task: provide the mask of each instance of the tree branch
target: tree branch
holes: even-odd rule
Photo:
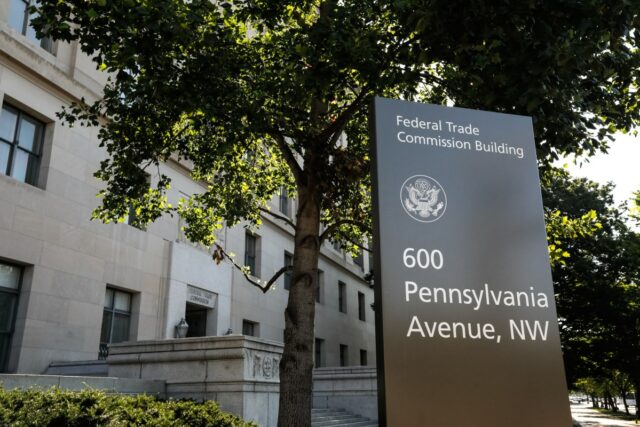
[[[282,215],[277,214],[268,209],[261,207],[260,206],[259,210],[270,215],[275,218],[280,220],[284,222],[290,226],[295,229],[295,223],[289,219],[289,218]]]
[[[297,184],[303,184],[303,171],[290,148],[287,143],[283,135],[278,132],[270,132],[269,134],[274,138],[277,143],[280,150],[292,173]]]
[[[433,75],[429,73],[419,73],[420,77],[426,81],[429,81],[435,83],[444,88],[444,90],[449,92],[448,94],[459,96],[461,96],[464,94],[462,92],[453,88],[448,87],[445,81],[441,78]]]
[[[373,253],[373,250],[358,243],[351,239],[345,238],[345,240],[362,250]]]
[[[441,78],[429,73],[422,72],[418,74],[423,78],[423,79],[431,81],[436,83],[444,87],[446,87],[446,82],[442,79]]]
[[[344,220],[339,220],[329,226],[319,237],[320,243],[324,242],[328,238],[334,233],[339,230],[342,225],[352,225],[358,227],[361,231],[366,232],[370,231],[362,222],[350,219],[342,219]]]
[[[265,294],[280,276],[285,273],[293,270],[293,266],[284,266],[280,269],[266,282],[262,281],[247,273],[245,268],[239,264],[219,245],[215,244],[216,248],[213,255],[213,259],[218,263],[223,259],[227,259],[231,264],[241,272],[249,283],[261,290]]]
[[[293,266],[284,266],[278,270],[268,281],[263,289],[263,292],[266,293],[269,289],[281,275],[289,271],[293,271]]]
[[[319,138],[321,140],[326,140],[330,139],[330,143],[329,146],[333,146],[338,139],[347,122],[348,122],[364,100],[368,92],[369,89],[363,88],[351,104],[324,130],[320,133]]]
[[[331,138],[329,146],[333,146],[339,137],[346,124],[360,106],[367,96],[369,89],[365,86],[350,105],[340,114],[338,118],[325,129],[318,137],[322,140]],[[394,58],[402,48],[410,43],[415,35],[412,35],[410,38],[399,43],[396,47],[389,52],[388,51],[387,68],[390,67],[393,62],[392,58]]]

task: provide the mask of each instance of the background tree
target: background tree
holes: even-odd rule
[[[631,205],[631,215],[635,220],[640,222],[640,191],[638,191],[634,193]]]
[[[553,273],[565,364],[569,385],[585,384],[584,379],[589,378],[600,387],[593,395],[599,395],[609,401],[604,406],[615,408],[612,403],[612,390],[623,393],[632,387],[639,391],[638,373],[640,366],[640,329],[637,324],[640,313],[640,236],[628,227],[625,212],[613,205],[612,186],[602,186],[585,179],[573,179],[565,170],[550,170],[543,177],[543,197],[547,207],[570,217],[576,217],[591,212],[596,213],[600,226],[596,232],[573,236],[560,237],[558,242],[566,253],[565,262],[554,264]]]
[[[617,394],[621,396],[626,414],[629,415],[629,405],[627,399],[628,395],[634,387],[629,377],[626,373],[617,370],[613,370],[610,375],[611,380],[617,392]]]
[[[638,120],[636,99],[630,90],[638,78],[637,33],[633,33],[640,5],[622,0],[584,2],[421,0],[382,1],[372,0],[265,0],[212,2],[208,0],[62,0],[38,3],[35,27],[56,39],[75,40],[111,78],[99,102],[75,104],[60,115],[69,122],[101,126],[99,136],[109,155],[96,175],[106,183],[96,217],[104,221],[122,219],[132,205],[140,222],[149,222],[164,214],[180,214],[187,222],[185,233],[192,240],[214,245],[216,227],[244,220],[258,226],[268,200],[283,184],[299,201],[294,224],[295,244],[291,289],[285,315],[285,346],[280,368],[280,426],[310,425],[314,295],[320,243],[328,238],[360,243],[370,230],[370,189],[367,115],[372,96],[378,95],[533,115],[539,155],[543,164],[563,153],[591,153],[606,147],[608,134],[617,129],[627,129]],[[193,163],[192,178],[207,184],[206,191],[171,207],[163,196],[170,180],[162,176],[156,188],[148,189],[143,169],[166,160],[172,155]],[[265,284],[247,276],[249,281],[266,291],[285,267]],[[218,247],[215,257],[227,255]]]

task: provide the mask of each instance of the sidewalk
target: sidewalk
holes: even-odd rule
[[[636,424],[632,421],[620,420],[606,414],[603,414],[591,408],[591,404],[571,404],[571,412],[574,419],[579,422],[581,426],[586,427],[640,427],[640,424]]]

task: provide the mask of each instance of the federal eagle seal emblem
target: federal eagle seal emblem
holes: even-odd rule
[[[406,180],[402,185],[401,192],[401,200],[404,210],[414,219],[420,222],[433,222],[442,217],[446,208],[447,201],[445,192],[442,186],[434,179],[425,175],[414,175]]]

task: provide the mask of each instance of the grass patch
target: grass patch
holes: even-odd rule
[[[634,421],[636,418],[636,416],[632,414],[633,415],[628,415],[623,411],[614,411],[608,410],[601,408],[593,408],[596,410],[601,413],[611,417],[617,418],[623,420],[630,421]],[[632,409],[631,412],[633,411]]]

